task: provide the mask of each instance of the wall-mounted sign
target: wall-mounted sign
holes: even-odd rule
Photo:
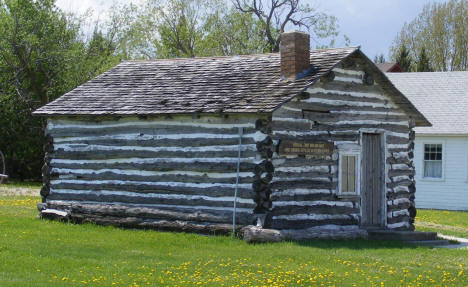
[[[279,147],[279,155],[302,155],[311,156],[315,157],[320,158],[332,155],[334,146],[333,142],[299,141],[295,141],[281,140]]]

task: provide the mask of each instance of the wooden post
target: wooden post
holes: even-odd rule
[[[236,223],[236,215],[237,197],[239,180],[240,164],[241,150],[242,142],[243,128],[239,126],[239,136],[238,155],[237,167],[236,176],[236,181],[234,197],[233,217],[232,236],[235,237]]]

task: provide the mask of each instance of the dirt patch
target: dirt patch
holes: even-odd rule
[[[39,196],[40,188],[28,187],[15,187],[4,185],[0,185],[0,196]]]

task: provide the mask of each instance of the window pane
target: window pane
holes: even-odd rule
[[[424,160],[442,160],[442,145],[440,144],[425,144],[424,147]]]
[[[348,191],[351,192],[355,192],[355,156],[349,156],[348,159],[348,168],[349,172],[348,183]]]
[[[424,177],[435,178],[442,178],[442,161],[425,161],[424,166]]]
[[[351,155],[342,155],[341,158],[340,170],[341,176],[341,182],[340,184],[341,192],[348,193],[356,193],[356,183],[358,171],[357,162],[357,156]]]
[[[346,192],[347,190],[347,186],[348,178],[347,173],[348,175],[347,162],[347,158],[346,156],[342,156],[341,165],[341,190],[342,192]]]

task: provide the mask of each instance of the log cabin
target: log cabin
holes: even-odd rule
[[[412,230],[415,213],[414,204],[415,189],[413,155],[415,126],[430,126],[429,122],[366,56],[356,47],[310,50],[309,34],[293,31],[281,34],[280,53],[222,57],[125,61],[33,112],[47,118],[45,156],[43,171],[42,202],[37,205],[42,217],[59,216],[75,222],[93,222],[99,224],[162,230],[175,230],[205,233],[227,233],[252,224],[267,229],[274,229],[291,238],[359,238],[370,229]]]

